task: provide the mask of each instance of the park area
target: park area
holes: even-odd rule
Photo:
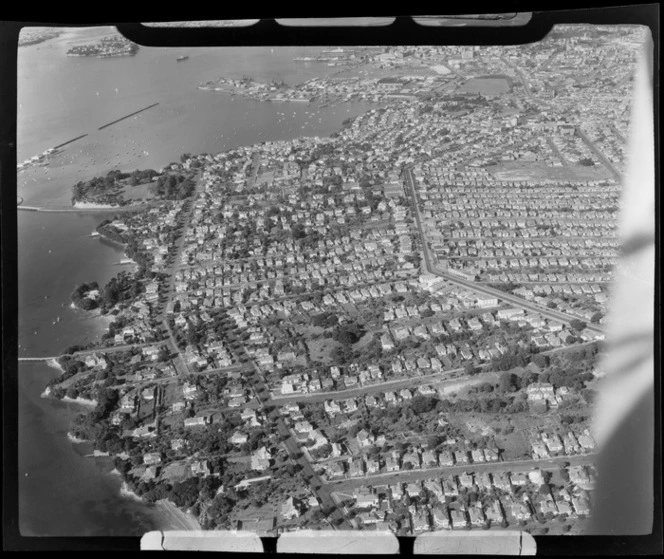
[[[509,81],[503,77],[481,77],[477,78],[472,78],[468,80],[458,88],[457,93],[470,93],[486,95],[497,95],[510,92],[511,87]]]

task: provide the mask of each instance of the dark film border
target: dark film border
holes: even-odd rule
[[[369,45],[430,44],[435,45],[514,45],[540,41],[555,24],[583,23],[601,25],[631,24],[649,26],[653,40],[655,150],[656,154],[655,181],[659,185],[659,6],[655,4],[630,5],[626,2],[605,1],[602,6],[589,6],[585,3],[558,2],[554,9],[527,2],[506,2],[489,8],[496,13],[533,11],[529,22],[524,26],[486,27],[428,27],[417,24],[408,17],[398,16],[391,25],[376,27],[286,27],[266,18],[249,27],[197,28],[150,27],[118,18],[86,17],[81,13],[63,17],[62,9],[39,9],[39,13],[0,22],[0,101],[2,108],[3,141],[0,145],[0,178],[2,207],[11,209],[0,213],[2,284],[2,362],[4,438],[3,449],[3,550],[70,550],[75,551],[136,550],[140,549],[140,539],[132,537],[93,538],[89,537],[22,537],[18,529],[18,468],[17,357],[17,217],[14,211],[16,188],[16,91],[18,35],[23,26],[79,26],[114,25],[129,39],[143,46],[202,46]],[[660,392],[661,382],[656,373],[655,382],[654,514],[653,532],[646,536],[535,536],[539,555],[649,555],[662,553]],[[443,10],[449,14],[484,13],[487,8],[467,1],[462,7],[441,6],[423,11],[417,7],[409,7],[412,15],[426,15]],[[293,6],[279,6],[278,13],[263,12],[263,18],[309,17],[305,9],[293,11]],[[162,17],[156,8],[151,15],[139,17],[144,21],[180,21],[192,18],[187,11]],[[232,6],[224,6],[222,19],[252,19],[257,16]],[[401,555],[412,555],[413,537],[399,537]],[[655,372],[660,370],[659,324],[655,323]],[[276,538],[262,538],[266,553],[276,553]],[[373,16],[354,8],[338,15]],[[655,305],[659,307],[659,282],[656,281]],[[221,19],[209,14],[194,18],[202,20]],[[659,208],[659,193],[656,189],[656,207]],[[247,557],[261,556],[257,554],[242,554]],[[659,218],[655,232],[659,236]]]

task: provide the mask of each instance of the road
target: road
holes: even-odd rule
[[[487,463],[478,463],[413,470],[376,474],[350,479],[332,480],[328,482],[335,492],[349,490],[355,488],[372,484],[377,485],[405,483],[450,475],[458,475],[465,472],[476,474],[485,473],[531,471],[537,468],[546,470],[560,467],[567,462],[571,465],[586,465],[595,463],[596,454],[581,454],[570,456],[562,456],[539,460],[504,461]]]
[[[69,355],[73,357],[82,357],[96,353],[111,353],[131,350],[137,348],[152,346],[159,347],[168,342],[163,340],[152,342],[146,342],[135,344],[125,344],[116,346],[92,348],[87,350],[77,351]]]
[[[191,220],[194,204],[201,186],[202,175],[202,171],[199,169],[195,182],[195,186],[193,194],[185,204],[188,204],[180,215],[179,220],[182,225],[182,230],[180,235],[176,242],[174,255],[172,256],[173,260],[167,269],[169,276],[165,290],[165,301],[163,304],[164,311],[160,313],[163,326],[168,334],[169,338],[171,351],[177,353],[180,375],[188,375],[190,371],[177,344],[174,334],[170,326],[166,312],[170,307],[174,293],[175,274],[182,252],[185,243],[187,230]]]
[[[563,166],[568,167],[570,166],[570,164],[563,154],[559,149],[554,142],[552,137],[546,136],[546,141],[550,148],[556,156],[562,162]]]
[[[243,346],[239,346],[235,356],[240,361],[244,360],[251,363],[255,374],[247,374],[247,379],[252,386],[256,399],[263,408],[268,418],[275,425],[292,460],[301,466],[303,475],[323,508],[328,508],[332,511],[329,518],[335,528],[344,529],[350,528],[351,524],[345,514],[337,505],[331,494],[331,490],[318,475],[300,447],[277,409],[278,403],[271,399],[269,390],[263,373],[258,364],[249,355]]]
[[[318,392],[288,396],[272,396],[273,402],[283,405],[293,402],[305,402],[309,403],[335,399],[335,400],[351,398],[370,393],[390,391],[440,381],[450,375],[463,371],[463,367],[451,370],[443,371],[422,376],[391,380],[350,389],[336,391],[322,392]]]
[[[616,179],[619,183],[622,179],[622,175],[620,172],[613,164],[597,147],[594,142],[589,139],[579,126],[575,126],[576,133],[594,154],[597,158],[601,160],[605,167],[610,170]]]
[[[407,168],[405,172],[407,187],[410,192],[415,218],[421,241],[426,269],[430,273],[441,277],[452,283],[480,293],[491,295],[503,301],[508,301],[518,307],[538,313],[542,316],[568,324],[573,320],[578,320],[578,318],[531,302],[517,296],[484,285],[480,285],[474,282],[465,280],[441,271],[432,264],[431,252],[426,240],[416,196],[414,179],[411,168]],[[588,329],[597,333],[603,334],[603,329],[593,324],[587,324]]]

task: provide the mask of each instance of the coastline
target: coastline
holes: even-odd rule
[[[146,507],[140,506],[141,509],[149,507],[150,511],[150,517],[154,516],[154,520],[158,527],[157,529],[200,530],[201,528],[194,515],[180,510],[172,503],[167,501],[161,501],[156,503],[152,503],[140,498],[137,499],[133,496],[128,494],[128,490],[121,495],[127,499],[118,499],[118,500],[130,503],[144,503]],[[92,326],[95,331],[99,328],[100,334],[107,331],[106,323],[94,321],[94,326],[86,319],[91,318],[103,318],[109,322],[112,322],[114,318],[112,315],[102,315],[97,311],[94,310],[90,311],[86,311],[83,313],[73,313],[75,316],[75,321],[69,319],[63,314],[63,324],[66,320],[68,326],[70,322],[78,328],[85,328],[88,326]],[[99,214],[106,214],[110,219],[116,212],[118,213],[132,209],[136,209],[142,206],[117,206],[113,205],[97,204],[93,202],[88,203],[84,202],[80,202],[74,205],[74,209],[106,210],[106,212],[100,211]],[[225,149],[230,149],[230,147],[226,146],[226,143],[230,144],[236,141],[242,144],[247,143],[252,144],[261,140],[256,138],[255,142],[243,137],[240,137],[236,140],[225,139],[219,146],[220,142],[211,137],[207,140],[209,144],[201,147],[195,148],[197,152],[209,151],[214,153],[223,151]],[[150,149],[151,158],[146,165],[148,167],[158,168],[179,155],[180,151],[175,151],[172,158],[169,153],[168,157],[164,156],[163,162],[157,157],[154,162],[152,160],[157,152],[157,148],[164,152],[168,152],[168,149],[175,149],[168,145],[164,146],[160,145],[155,147],[154,154],[153,149]],[[90,238],[99,237],[103,240],[102,245],[106,244],[105,241],[108,241],[112,243],[116,246],[126,246],[126,244],[110,238],[105,235],[94,232],[98,234],[90,234]],[[85,441],[77,438],[70,433],[69,433],[67,438],[69,439],[69,445],[67,445],[67,441],[65,441],[65,446],[71,446],[71,443],[89,443],[92,441]],[[72,402],[81,405],[89,405],[93,403],[89,400],[85,403],[78,399],[65,398],[61,399],[67,402]],[[103,484],[112,488],[112,493],[117,496],[118,487],[120,484],[118,480],[114,480],[114,483]],[[97,99],[94,89],[99,86],[97,84],[92,78],[88,78],[88,83],[96,85],[92,87],[90,97],[95,100]],[[112,137],[112,141],[118,141],[115,137],[122,137],[124,141],[130,142],[126,138],[127,134],[121,134],[112,128],[111,133],[116,135]],[[57,203],[64,207],[65,205],[69,205],[70,201],[63,198],[62,201],[58,199],[53,202],[49,199],[44,203]],[[92,155],[85,153],[78,158],[82,160],[86,157],[98,156],[98,151],[94,151]],[[105,90],[100,88],[102,96],[106,94],[109,96],[113,93],[112,88]],[[71,409],[62,409],[58,406],[59,411],[63,413],[71,413],[73,416],[73,410],[68,406]],[[228,126],[237,126],[244,123],[240,120],[237,122],[232,122],[226,125]],[[113,86],[118,85],[121,91],[124,91],[125,87],[122,83],[114,83]],[[66,69],[73,66],[69,63],[74,62],[70,59],[68,63],[62,66]],[[74,137],[80,132],[75,130],[70,135],[69,134],[65,137]],[[128,506],[122,504],[114,503],[114,507],[125,508]],[[98,157],[99,163],[92,167],[94,168],[101,167],[104,165]],[[81,142],[81,144],[76,144],[76,148],[80,146],[85,150],[86,146],[85,142]],[[125,165],[128,168],[132,168],[135,166],[133,160],[131,160],[132,162]],[[48,355],[53,355],[60,350],[56,349],[51,352],[45,353]],[[130,140],[141,135],[140,134],[129,135]],[[70,490],[72,494],[76,493],[79,490],[78,487]],[[85,212],[81,211],[82,212],[73,212],[80,216],[85,216]],[[49,171],[53,172],[61,168],[52,167]],[[42,509],[44,517],[47,515],[46,509]],[[212,103],[209,103],[203,108],[212,107]],[[132,510],[140,507],[131,504]],[[80,484],[80,489],[84,489],[86,484]],[[72,303],[72,309],[79,310],[76,306]],[[75,529],[80,530],[80,520],[77,518],[79,526]],[[92,65],[86,65],[82,68],[92,68]],[[51,376],[55,376],[55,371],[51,371]],[[119,475],[119,472],[115,471],[110,473]],[[83,516],[83,520],[87,523],[88,519]],[[27,203],[31,203],[33,199],[28,199]],[[86,277],[82,277],[82,281],[87,281]],[[86,242],[93,246],[95,245],[86,240]],[[91,227],[85,231],[87,233],[93,227]],[[70,468],[64,471],[68,472],[72,471]],[[134,528],[137,526],[134,524],[130,524]],[[94,214],[94,211],[90,211],[89,214]],[[91,143],[93,141],[89,137],[86,143],[89,139]],[[216,111],[217,105],[213,105]],[[90,169],[90,173],[94,174],[94,172]],[[105,471],[102,475],[108,475]],[[42,491],[42,495],[48,492]],[[68,177],[67,182],[71,183]],[[37,274],[32,277],[39,277]],[[68,167],[63,168],[68,171]],[[125,491],[130,488],[125,487]],[[72,32],[73,36],[77,34]],[[73,151],[72,149],[72,154],[76,155]],[[81,250],[87,250],[85,247]],[[88,486],[88,492],[91,490]],[[96,95],[100,95],[98,91]],[[146,101],[147,105],[150,101]],[[61,174],[65,174],[63,170]],[[75,460],[79,460],[76,456]],[[92,490],[95,490],[94,485]],[[196,116],[197,112],[193,114]],[[36,171],[29,171],[32,173]],[[57,501],[55,505],[57,508]],[[62,370],[59,366],[60,371]],[[239,113],[241,118],[241,113]],[[50,195],[50,190],[48,194]]]
[[[156,515],[156,529],[166,531],[174,530],[185,531],[203,531],[195,515],[180,509],[173,503],[166,499],[160,499],[153,503]],[[143,503],[147,503],[147,501],[130,489],[126,481],[123,480],[120,489],[120,493],[121,497],[137,502]],[[110,473],[111,475],[121,477],[120,473],[115,467]]]
[[[130,489],[126,481],[123,480],[120,490],[120,496],[131,499],[138,502],[145,502],[145,500]]]
[[[90,441],[86,439],[82,439],[77,437],[70,431],[68,431],[67,434],[67,439],[72,443],[78,444],[89,443]]]
[[[57,370],[61,373],[65,372],[63,368],[58,361],[58,360],[54,358],[55,359],[49,359],[46,363],[48,366]]]
[[[98,403],[96,400],[87,399],[82,397],[72,398],[68,396],[64,396],[61,400],[65,402],[80,404],[81,405],[92,408],[96,407]]]

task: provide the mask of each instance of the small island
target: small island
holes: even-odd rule
[[[130,41],[119,35],[103,37],[98,43],[74,46],[67,51],[67,56],[83,56],[103,58],[107,57],[124,56],[134,56],[138,51],[138,45]]]
[[[90,283],[84,283],[78,286],[73,292],[71,297],[73,305],[83,310],[93,310],[99,308],[100,298],[100,292],[98,284],[95,282]]]

